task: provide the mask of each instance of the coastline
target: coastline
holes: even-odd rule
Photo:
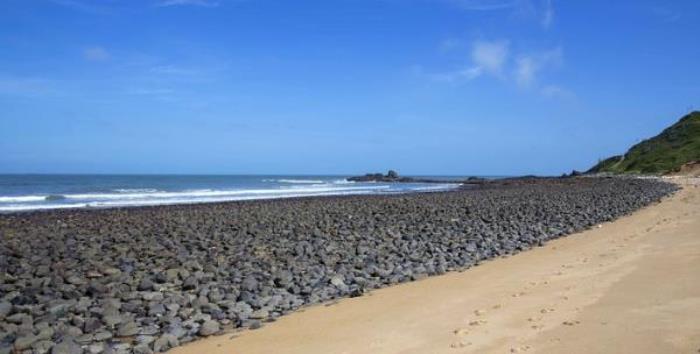
[[[0,325],[7,332],[0,345],[18,350],[51,348],[56,345],[79,347],[94,352],[108,349],[141,352],[160,351],[236,327],[256,327],[310,305],[363,295],[368,291],[472,267],[487,259],[518,253],[591,226],[626,215],[675,191],[674,186],[654,180],[581,178],[525,181],[451,192],[264,200],[245,202],[92,210],[67,210],[0,216],[2,289],[5,293],[0,302]]]
[[[173,203],[136,205],[96,206],[18,210],[14,211],[0,211],[0,217],[18,215],[36,215],[57,214],[90,213],[113,210],[128,211],[149,210],[166,212],[172,210],[179,210],[211,206],[212,207],[238,207],[263,203],[274,203],[286,201],[292,202],[303,201],[328,200],[328,201],[359,198],[382,198],[396,196],[407,196],[429,194],[435,194],[450,193],[467,190],[473,187],[480,187],[480,185],[461,185],[448,189],[424,190],[416,190],[395,192],[379,193],[335,194],[304,195],[286,196],[262,197],[247,199],[238,199],[214,201],[192,201]]]
[[[700,234],[700,178],[675,178],[684,188],[669,198],[610,223],[553,241],[543,247],[511,257],[493,260],[464,272],[456,272],[373,291],[368,296],[342,300],[332,304],[314,306],[284,317],[257,330],[250,330],[203,339],[171,350],[172,354],[207,353],[430,353],[688,353],[700,350],[700,287],[696,280],[700,265]]]
[[[394,194],[451,190],[459,188],[462,184],[448,183],[425,183],[421,182],[401,183],[352,182],[341,176],[295,176],[241,175],[219,176],[210,175],[192,176],[178,175],[162,176],[156,175],[152,176],[104,175],[98,176],[84,175],[76,176],[75,180],[63,175],[34,175],[27,181],[23,181],[19,175],[0,175],[0,214],[6,214],[50,210],[101,209],[152,206],[187,205],[255,200],[267,200],[314,197],[353,195]]]

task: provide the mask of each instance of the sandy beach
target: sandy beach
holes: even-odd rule
[[[611,223],[604,223],[590,230],[549,242],[545,246],[509,257],[486,262],[478,267],[377,290],[358,298],[343,299],[334,303],[310,307],[281,318],[259,329],[226,334],[197,341],[171,350],[173,354],[198,353],[489,353],[692,353],[700,351],[700,228],[700,184],[698,179],[676,179],[684,188],[671,197]]]
[[[686,266],[632,263],[651,248],[639,246],[633,237],[663,240],[662,246],[681,252],[694,251],[674,235],[653,235],[670,221],[682,218],[682,201],[695,195],[683,192],[669,202],[663,202],[680,189],[676,185],[648,178],[510,178],[447,192],[306,198],[126,208],[60,210],[0,215],[0,291],[0,352],[152,353],[196,342],[185,351],[207,354],[217,347],[225,353],[236,352],[369,352],[502,351],[544,347],[527,340],[560,327],[584,328],[593,321],[576,312],[600,299],[639,267],[642,277],[664,268],[658,278],[677,280],[683,273],[676,271],[673,278],[666,277],[670,269],[687,271],[688,285],[696,270]],[[219,334],[264,326],[230,341],[231,334],[212,340]],[[660,263],[685,259],[662,249]],[[621,321],[637,332],[639,319]],[[643,288],[619,294],[651,294]],[[592,229],[600,235],[576,233]],[[597,321],[612,323],[618,316]],[[658,288],[672,292],[672,284]],[[555,241],[570,236],[574,241]]]

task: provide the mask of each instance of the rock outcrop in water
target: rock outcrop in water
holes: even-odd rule
[[[99,353],[153,353],[234,327],[256,327],[303,306],[348,296],[359,296],[368,290],[473,266],[484,260],[521,251],[626,214],[656,201],[678,189],[674,185],[653,180],[627,179],[570,178],[566,179],[535,179],[487,184],[481,187],[450,192],[386,196],[351,196],[95,210],[51,211],[0,216],[0,353]]]

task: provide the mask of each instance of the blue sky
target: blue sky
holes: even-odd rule
[[[629,145],[657,133],[700,103],[699,1],[487,0],[400,0],[288,1],[242,0],[3,0],[0,11],[0,173],[246,173],[341,174],[396,169],[405,174],[558,174],[575,169],[586,169],[600,158],[624,152]]]

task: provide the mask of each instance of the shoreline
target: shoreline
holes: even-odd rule
[[[0,300],[0,324],[7,334],[0,341],[0,347],[10,345],[19,350],[66,344],[97,351],[107,348],[144,352],[164,350],[233,327],[256,327],[308,305],[362,295],[368,291],[476,266],[482,261],[531,249],[552,240],[627,214],[677,190],[672,185],[655,180],[587,179],[541,180],[449,192],[259,200],[250,202],[94,210],[69,210],[0,216],[0,229],[3,235],[0,245],[0,286],[6,294]]]
[[[60,212],[87,211],[93,211],[121,209],[156,208],[179,207],[195,207],[203,205],[221,205],[270,201],[327,198],[364,197],[376,196],[380,197],[436,193],[447,193],[470,188],[477,188],[481,185],[464,183],[459,184],[455,183],[439,183],[455,185],[449,188],[439,189],[375,192],[340,192],[336,194],[327,193],[285,196],[285,195],[255,197],[225,200],[208,201],[204,200],[198,201],[197,200],[176,202],[155,202],[151,204],[117,205],[91,206],[92,205],[80,206],[50,207],[41,208],[41,206],[31,209],[5,210],[0,210],[0,216],[5,215]]]
[[[592,178],[606,179],[610,178],[623,179],[647,179],[662,180],[666,177],[654,176],[628,176],[624,175],[612,176],[585,176],[565,177],[521,176],[512,177],[486,178],[480,177],[474,180],[467,179],[460,181],[435,180],[435,182],[415,182],[427,184],[450,184],[455,186],[449,189],[396,191],[386,192],[371,192],[306,195],[259,197],[252,198],[210,201],[187,201],[166,203],[104,206],[80,206],[58,207],[12,210],[0,210],[0,216],[26,215],[39,214],[37,215],[83,212],[89,213],[110,210],[124,210],[182,208],[195,208],[208,205],[215,206],[231,206],[244,205],[248,203],[287,201],[305,200],[355,198],[375,197],[379,198],[397,196],[395,197],[425,194],[453,193],[466,190],[495,188],[542,183],[555,183],[579,178],[584,179]],[[404,184],[409,182],[395,181],[386,183]]]
[[[372,291],[368,296],[307,307],[256,330],[242,330],[196,341],[171,350],[171,354],[218,353],[397,353],[608,353],[688,353],[700,350],[700,286],[695,280],[700,267],[700,235],[696,231],[700,229],[700,178],[672,178],[684,188],[660,203],[648,206],[629,215],[592,229],[549,242],[546,246],[510,257],[490,260],[478,267]]]

